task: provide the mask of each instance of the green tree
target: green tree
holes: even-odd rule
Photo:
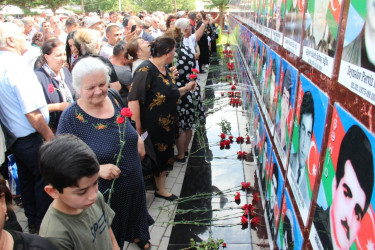
[[[209,1],[212,2],[207,5],[205,5],[205,8],[209,9],[218,8],[219,10],[220,19],[219,17],[220,23],[220,24],[223,28],[224,26],[224,10],[225,10],[229,7],[227,7],[230,1],[231,0],[211,0]]]
[[[0,5],[8,5],[6,4],[18,6],[23,9],[32,7],[43,6],[50,9],[55,13],[57,9],[68,4],[69,4],[70,0],[22,0],[0,0]]]
[[[100,10],[103,12],[113,11],[112,10],[118,11],[118,0],[84,0],[84,8],[86,13],[89,12],[94,12],[98,10]],[[69,0],[70,4],[79,5],[81,5],[81,0]],[[124,2],[124,0],[121,1]]]
[[[37,1],[33,1],[34,6],[45,6],[47,8],[51,9],[54,14],[55,14],[57,9],[68,4],[69,2],[69,0],[35,0]]]
[[[172,0],[136,0],[135,3],[137,5],[143,9],[149,12],[158,11],[162,11],[166,13],[172,13],[174,10],[174,1]],[[177,5],[177,9],[188,10],[195,10],[196,6],[195,1],[177,0],[176,0]]]

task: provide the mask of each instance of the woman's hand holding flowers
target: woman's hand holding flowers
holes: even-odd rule
[[[186,85],[187,91],[191,91],[194,90],[195,91],[197,87],[197,85],[196,81],[191,81]]]
[[[101,166],[100,164],[99,176],[104,179],[107,180],[117,179],[120,175],[121,174],[121,170],[116,166],[113,164],[102,164]]]

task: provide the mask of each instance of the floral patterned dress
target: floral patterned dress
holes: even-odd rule
[[[169,170],[173,169],[174,160],[175,128],[175,124],[177,105],[180,95],[178,88],[168,68],[166,66],[166,75],[163,75],[153,63],[148,60],[142,62],[136,71],[133,78],[133,83],[130,90],[129,90],[128,101],[138,100],[140,105],[140,121],[141,119],[142,130],[147,130],[153,144],[157,158],[159,168],[156,174],[160,173],[165,170]]]
[[[204,109],[202,103],[202,101],[199,83],[195,91],[189,91],[188,93],[181,97],[178,103],[177,109],[179,125],[179,130],[185,130],[192,129],[198,120],[201,124],[205,123]],[[179,75],[176,79],[176,84],[178,88],[183,87],[190,81],[189,76],[193,73],[192,71],[195,67],[195,60],[194,55],[190,49],[182,44],[177,44],[176,49],[175,56],[177,64],[177,68]]]
[[[114,190],[111,200],[111,207],[116,214],[113,220],[111,227],[118,243],[121,249],[125,241],[132,242],[137,238],[143,241],[150,240],[149,227],[154,221],[147,211],[145,188],[143,177],[141,164],[137,146],[138,140],[138,134],[127,119],[125,134],[125,145],[122,154],[121,162],[118,166],[121,170],[121,176],[115,181]],[[75,135],[81,139],[93,150],[97,157],[100,164],[116,163],[117,155],[119,152],[119,128],[116,119],[120,114],[121,109],[117,102],[110,96],[109,96],[115,108],[115,113],[113,117],[106,119],[101,119],[93,117],[88,114],[75,102],[64,111],[60,119],[57,134],[62,134],[67,133]],[[99,188],[107,203],[109,190],[113,181],[109,180],[100,179],[99,184]]]

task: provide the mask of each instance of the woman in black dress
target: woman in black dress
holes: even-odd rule
[[[161,36],[154,41],[151,46],[151,54],[152,58],[143,62],[138,68],[133,77],[133,83],[128,96],[128,105],[133,113],[132,119],[136,121],[136,127],[139,134],[147,130],[153,144],[157,157],[159,167],[155,174],[155,178],[157,189],[155,196],[171,201],[177,199],[177,196],[168,192],[165,188],[165,184],[167,171],[172,170],[174,162],[174,152],[175,118],[177,110],[177,103],[179,98],[188,92],[195,89],[197,85],[195,81],[191,81],[179,89],[175,83],[174,74],[165,66],[172,63],[175,52],[175,42],[172,38]]]
[[[205,73],[203,70],[203,65],[209,64],[209,47],[208,40],[207,29],[209,25],[206,25],[204,32],[201,38],[198,42],[199,47],[200,51],[199,60],[198,59],[199,63],[200,72]],[[197,23],[196,30],[200,30],[199,29],[203,23],[202,19],[203,17],[203,20],[206,20],[204,13],[201,13],[196,16],[199,17],[199,21]]]

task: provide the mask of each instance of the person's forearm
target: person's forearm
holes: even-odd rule
[[[185,86],[186,87],[182,87],[178,89],[180,93],[180,97],[181,96],[185,95],[188,91],[187,87]]]
[[[43,138],[47,141],[51,140],[54,136],[53,132],[52,131],[44,119],[43,115],[39,109],[26,114],[25,115],[28,120],[33,127],[37,130],[37,132],[41,134]]]
[[[206,26],[207,25],[203,22],[198,30],[197,29],[195,33],[196,35],[196,42],[198,42],[201,38],[203,36]]]
[[[140,133],[141,135],[141,129],[140,112],[140,108],[139,101],[137,100],[133,101],[129,101],[128,103],[128,106],[131,110],[133,114],[131,118],[136,122],[136,129],[139,135]]]
[[[64,111],[69,105],[70,104],[66,102],[62,102],[60,103],[54,103],[48,104],[48,109],[51,114],[51,112],[60,111]]]
[[[111,228],[112,227],[109,227],[110,239],[111,237],[112,245],[112,249],[115,250],[119,250],[120,248],[117,242],[113,232]]]

